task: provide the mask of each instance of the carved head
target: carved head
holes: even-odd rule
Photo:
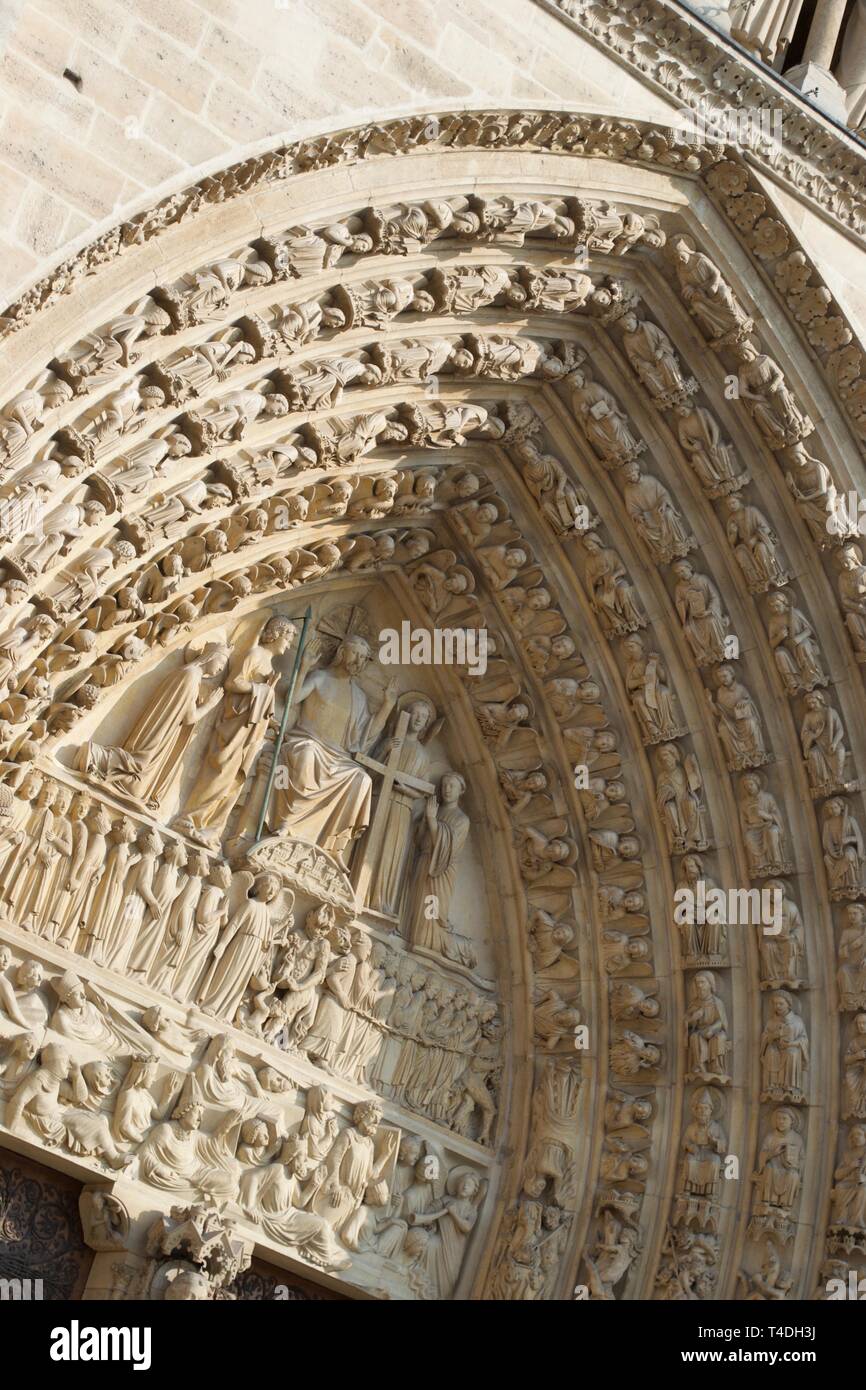
[[[713,1097],[708,1088],[703,1088],[696,1092],[691,1101],[691,1113],[699,1123],[706,1124],[713,1118],[714,1108]]]
[[[859,568],[862,563],[862,552],[858,546],[853,544],[844,546],[839,553],[837,562],[842,569],[851,570]]]
[[[414,1168],[420,1161],[422,1168],[426,1166],[421,1158],[422,1148],[422,1141],[418,1136],[404,1133],[401,1138],[398,1154],[398,1162]],[[415,1176],[424,1176],[423,1172]]]
[[[15,973],[15,983],[18,988],[27,992],[35,990],[41,986],[43,979],[43,969],[39,961],[30,959],[20,963]]]
[[[335,951],[338,955],[345,956],[350,952],[352,945],[352,939],[351,934],[347,928],[343,926],[336,926],[333,932],[333,942]]]
[[[135,840],[137,832],[135,824],[129,818],[124,816],[120,820],[115,827],[113,833],[113,838],[117,844],[130,844]]]
[[[202,673],[207,677],[214,677],[220,675],[228,661],[229,653],[228,647],[222,644],[217,644],[207,647],[198,659]]]
[[[224,890],[228,889],[232,880],[232,870],[227,863],[217,861],[211,868],[209,878],[211,884]]]
[[[715,987],[715,979],[711,972],[704,971],[696,974],[692,982],[692,990],[693,994],[696,999],[704,1000],[709,999],[713,995]]]
[[[174,433],[167,437],[168,452],[169,458],[178,458],[190,454],[192,447],[192,441],[184,434],[178,433]]]
[[[61,977],[54,982],[54,988],[62,1004],[70,1009],[80,1009],[86,1004],[86,996],[84,987],[80,979],[71,971],[66,971]]]
[[[256,878],[253,886],[252,895],[258,900],[267,903],[274,901],[280,891],[282,885],[280,878],[275,874],[266,872],[261,874]]]
[[[307,1113],[319,1117],[326,1117],[334,1112],[335,1102],[332,1093],[323,1086],[313,1086],[307,1091],[306,1104]]]
[[[359,675],[364,670],[372,655],[371,649],[367,640],[359,635],[351,635],[341,641],[334,659],[333,665],[335,669],[343,669],[350,675]]]
[[[204,1271],[191,1268],[171,1271],[166,1276],[167,1284],[163,1297],[165,1301],[210,1301],[212,1294],[209,1277]]]
[[[290,643],[294,640],[297,633],[297,626],[287,618],[280,616],[275,616],[268,621],[261,635],[261,645],[279,654],[285,652]]]
[[[100,524],[105,519],[106,513],[106,509],[104,505],[97,501],[89,501],[84,503],[83,510],[85,524],[89,526],[95,526]]]
[[[189,1102],[183,1108],[176,1110],[173,1117],[183,1129],[190,1132],[198,1130],[201,1125],[204,1113],[204,1106],[197,1102]]]
[[[414,700],[409,707],[409,731],[417,735],[423,733],[434,720],[436,713],[435,707],[428,700]]]
[[[169,864],[177,868],[181,868],[185,866],[187,861],[187,857],[185,848],[181,842],[177,840],[171,839],[165,844],[164,857]]]
[[[57,1079],[62,1080],[67,1077],[70,1067],[70,1060],[67,1051],[61,1046],[54,1044],[48,1044],[41,1051],[41,1064]]]
[[[852,903],[847,906],[844,911],[843,916],[846,926],[858,931],[861,930],[866,922],[866,906],[858,903]]]
[[[793,1011],[793,1002],[790,995],[785,991],[778,991],[771,996],[771,1010],[776,1017],[782,1019]]]
[[[353,1119],[355,1127],[366,1137],[371,1137],[375,1134],[382,1119],[382,1112],[380,1107],[377,1103],[364,1101],[357,1105],[353,1112]]]
[[[453,351],[451,355],[451,361],[456,370],[469,372],[474,368],[475,360],[473,353],[467,348],[462,346]]]
[[[553,638],[551,645],[551,651],[558,661],[563,661],[574,655],[576,648],[573,639],[567,635],[562,634]]]
[[[440,783],[440,794],[443,803],[447,805],[456,805],[466,788],[465,780],[461,775],[452,771],[443,774]]]
[[[307,913],[304,925],[308,936],[312,939],[323,937],[334,927],[336,919],[334,909],[330,904],[325,903]]]
[[[263,1120],[254,1118],[247,1121],[241,1126],[241,1141],[250,1148],[263,1148],[267,1146],[269,1134],[267,1125]]]
[[[356,933],[353,946],[354,954],[359,961],[363,961],[368,959],[371,953],[373,944],[372,940],[363,930]]]
[[[465,1200],[472,1200],[480,1190],[481,1184],[480,1179],[476,1173],[463,1170],[456,1176],[452,1173],[449,1177],[446,1186],[450,1193]],[[552,1207],[547,1210],[560,1210]]]

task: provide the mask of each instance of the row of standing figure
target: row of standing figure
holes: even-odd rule
[[[114,820],[104,806],[33,771],[26,774],[17,793],[0,852],[0,909],[13,922],[101,965],[131,975],[180,999],[194,999],[210,962],[214,945],[227,918],[232,870],[201,852],[188,852],[183,844],[146,826],[141,832],[126,815]]]

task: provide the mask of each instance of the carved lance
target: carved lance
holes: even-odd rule
[[[288,722],[312,611],[309,604],[302,619],[302,625],[277,737],[275,743],[271,764],[255,833],[254,845],[260,842],[269,804],[276,772],[277,764]]]

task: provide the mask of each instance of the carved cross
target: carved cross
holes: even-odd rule
[[[430,795],[435,792],[435,785],[400,770],[398,764],[409,723],[409,710],[403,710],[399,715],[392,747],[385,764],[362,753],[356,754],[356,761],[373,773],[379,774],[382,778],[377,805],[371,822],[364,853],[355,876],[356,907],[359,911],[365,904],[374,866],[382,849],[390,801],[395,785],[400,788]]]

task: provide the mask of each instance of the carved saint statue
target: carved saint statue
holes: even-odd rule
[[[717,992],[716,976],[711,971],[700,971],[693,978],[690,985],[689,1002],[685,1015],[688,1041],[688,1070],[686,1079],[725,1084],[729,1082],[727,1055],[731,1046],[728,1035],[728,1022],[724,1004]]]
[[[693,754],[687,754],[684,763],[676,743],[661,745],[657,753],[658,769],[656,780],[656,802],[664,823],[671,853],[680,853],[705,850],[709,847],[706,813],[701,797],[702,781],[697,761]]]
[[[433,796],[428,799],[418,833],[420,856],[415,872],[409,910],[409,936],[412,943],[448,955],[453,953],[457,945],[451,935],[448,916],[456,875],[456,861],[466,841],[470,826],[469,817],[459,808],[459,800],[465,789],[464,779],[458,773],[446,772],[439,782],[439,798]]]
[[[727,1144],[721,1125],[714,1117],[719,1101],[719,1093],[705,1087],[694,1093],[690,1101],[691,1121],[685,1128],[682,1141],[678,1191],[674,1217],[674,1224],[694,1225],[701,1230],[713,1230],[718,1220],[717,1206],[724,1156]]]
[[[708,691],[708,700],[717,720],[717,731],[725,753],[729,769],[736,770],[763,765],[768,759],[764,744],[761,718],[756,705],[746,687],[738,680],[732,667],[723,665],[718,667],[715,676],[717,689],[715,695]]]
[[[678,723],[674,696],[669,684],[666,669],[658,653],[646,652],[641,638],[633,634],[623,644],[623,653],[626,661],[625,678],[626,688],[631,698],[634,711],[640,725],[643,741],[648,745],[679,738],[685,731]]]
[[[800,728],[801,746],[808,773],[812,795],[816,797],[851,788],[845,780],[845,770],[848,753],[845,741],[845,731],[840,717],[821,691],[815,690],[805,696],[805,712]]]
[[[856,661],[860,663],[866,663],[866,570],[861,549],[858,545],[848,544],[840,550],[837,561],[840,572],[837,579],[838,593],[846,627],[849,633]]]
[[[724,661],[726,654],[726,636],[731,623],[723,611],[720,595],[714,583],[705,574],[696,574],[689,561],[680,558],[671,568],[677,579],[674,596],[678,615],[683,625],[686,637],[698,666],[703,667]]]
[[[866,1126],[858,1124],[851,1127],[840,1163],[834,1171],[835,1185],[832,1190],[832,1203],[831,1219],[833,1226],[845,1232],[861,1235],[866,1231]]]
[[[854,1021],[854,1030],[845,1052],[844,1061],[843,1109],[842,1119],[866,1119],[866,1013],[861,1012],[856,1015]]]
[[[803,982],[804,964],[804,927],[799,908],[794,900],[789,896],[786,883],[781,880],[771,880],[764,886],[772,893],[779,893],[782,906],[772,932],[766,931],[758,933],[758,943],[761,967],[761,987],[775,989],[787,988],[798,989]]]
[[[860,897],[866,892],[866,844],[858,821],[844,798],[834,797],[824,804],[821,812],[824,859],[831,899],[835,901]]]
[[[780,990],[770,996],[770,1017],[762,1033],[760,1046],[762,1086],[761,1099],[802,1103],[806,1100],[805,1091],[809,1054],[808,1038],[804,1021],[795,1010],[793,998],[787,991]]]
[[[788,1237],[788,1219],[799,1194],[804,1153],[803,1141],[796,1128],[797,1120],[795,1110],[783,1105],[773,1112],[771,1121],[772,1127],[763,1137],[753,1179],[755,1190],[751,1235],[774,1232],[784,1239]]]
[[[847,1011],[866,1008],[866,907],[859,903],[851,903],[842,913],[842,932],[839,940],[837,981],[841,1008]]]

